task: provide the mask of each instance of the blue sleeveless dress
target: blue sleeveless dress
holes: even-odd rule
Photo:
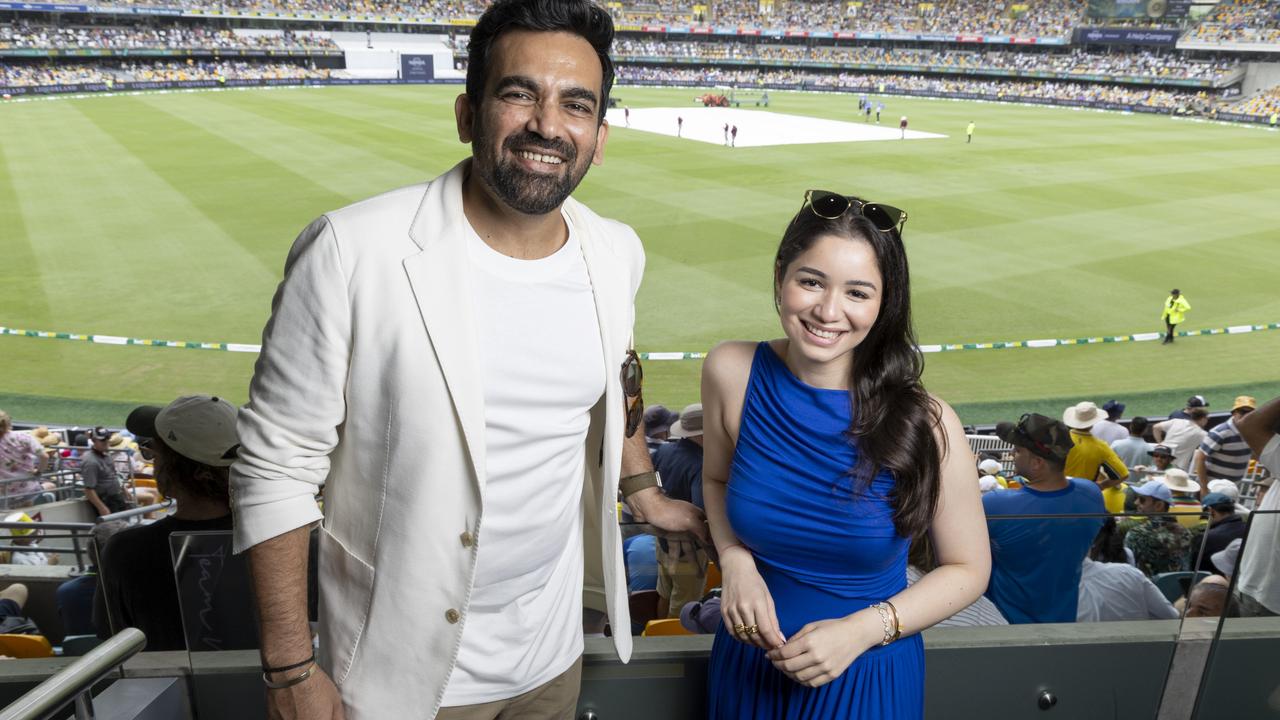
[[[844,434],[851,420],[849,392],[815,388],[799,381],[767,343],[759,343],[753,360],[727,492],[727,513],[733,530],[753,555],[774,601],[782,633],[788,638],[809,622],[844,617],[905,589],[908,541],[896,532],[888,499],[894,479],[882,470],[864,495],[854,496],[850,471],[857,459],[857,447]],[[814,690],[795,683],[775,668],[761,649],[739,642],[723,624],[716,634],[709,663],[709,716],[718,720],[918,719],[923,717],[924,657],[920,634],[905,637],[887,646],[877,646],[857,658],[840,677]]]

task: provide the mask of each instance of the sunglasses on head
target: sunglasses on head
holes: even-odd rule
[[[811,189],[805,192],[805,204],[815,215],[828,220],[835,220],[851,210],[865,218],[881,231],[897,231],[899,235],[908,217],[907,212],[891,206],[867,202],[858,198],[828,191]]]

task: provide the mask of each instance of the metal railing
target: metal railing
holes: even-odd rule
[[[70,702],[75,701],[75,720],[91,720],[94,716],[93,701],[91,693],[93,686],[145,647],[146,636],[137,628],[126,628],[43,682],[0,711],[0,720],[42,720],[53,717]]]
[[[110,521],[128,520],[132,518],[142,516],[154,512],[170,508],[175,504],[175,500],[171,498],[158,503],[100,516],[96,523],[104,523]]]

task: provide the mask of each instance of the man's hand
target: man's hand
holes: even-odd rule
[[[668,498],[658,487],[649,487],[634,493],[626,498],[627,502],[643,521],[667,532],[687,532],[693,534],[703,544],[711,544],[710,534],[703,511],[691,503]]]
[[[267,690],[267,707],[269,720],[344,720],[345,716],[343,706],[337,688],[328,675],[317,667],[309,678],[298,685],[288,688]]]

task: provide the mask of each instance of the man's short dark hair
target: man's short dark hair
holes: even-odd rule
[[[1148,418],[1137,416],[1131,419],[1129,425],[1129,430],[1133,435],[1141,437],[1145,432],[1149,424]]]
[[[1188,409],[1187,413],[1190,420],[1198,420],[1206,418],[1209,416],[1209,410],[1203,407],[1196,407]]]
[[[608,105],[608,99],[614,80],[614,66],[608,54],[614,35],[613,22],[608,13],[590,0],[496,0],[482,15],[470,36],[466,82],[466,92],[473,106],[479,108],[484,96],[492,46],[503,33],[513,30],[525,30],[541,32],[567,32],[580,36],[594,48],[602,66],[602,83],[598,110],[599,120],[603,121]]]

